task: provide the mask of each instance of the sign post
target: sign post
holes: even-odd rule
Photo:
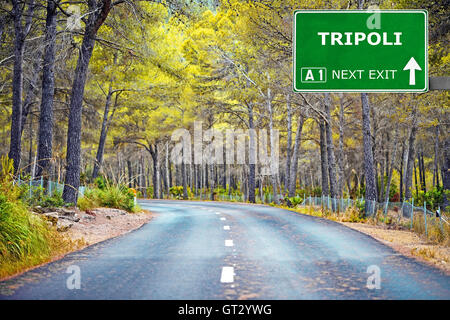
[[[293,70],[294,76],[293,91],[298,92],[428,92],[428,42],[427,33],[428,19],[426,10],[377,10],[373,11],[351,10],[296,10],[294,14]]]

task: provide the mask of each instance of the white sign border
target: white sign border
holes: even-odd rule
[[[292,43],[293,45],[293,92],[365,92],[376,92],[380,93],[389,92],[397,92],[424,93],[429,91],[428,66],[428,11],[424,9],[408,10],[396,10],[376,9],[377,12],[384,13],[420,13],[424,14],[425,24],[426,29],[425,34],[425,70],[424,74],[425,78],[425,88],[421,89],[297,89],[296,84],[297,72],[295,55],[296,43],[296,15],[302,13],[366,13],[375,11],[373,10],[305,10],[299,9],[294,11],[293,16],[293,31],[292,35],[293,39]]]

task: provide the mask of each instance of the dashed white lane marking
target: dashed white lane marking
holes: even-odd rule
[[[220,215],[222,213],[218,212],[215,212],[215,214]]]
[[[230,230],[230,226],[224,226],[223,229],[226,230]]]
[[[234,281],[234,268],[232,267],[223,267],[222,270],[221,276],[221,280],[219,280],[223,283],[233,283]]]
[[[227,219],[225,217],[221,217],[220,220],[225,221]]]
[[[232,247],[230,246],[234,246],[233,241],[234,240],[225,240],[225,246]]]

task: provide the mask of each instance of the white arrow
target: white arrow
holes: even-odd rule
[[[415,85],[415,70],[422,70],[414,58],[415,57],[411,57],[411,58],[403,69],[404,70],[408,70],[410,71],[409,84],[410,85]]]

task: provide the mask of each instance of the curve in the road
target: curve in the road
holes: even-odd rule
[[[450,277],[439,270],[403,256],[381,243],[366,235],[331,221],[268,206],[215,202],[149,200],[140,202],[141,206],[156,213],[156,217],[149,223],[134,232],[101,243],[71,254],[60,260],[0,283],[0,299],[450,299]],[[80,289],[70,289],[74,274],[66,272],[72,270],[75,265],[80,272]]]

